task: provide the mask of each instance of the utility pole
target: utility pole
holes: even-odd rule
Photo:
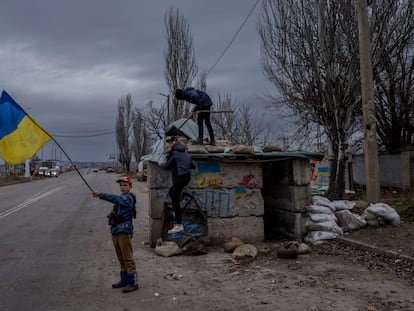
[[[367,4],[367,0],[358,0],[358,22],[359,44],[361,83],[364,130],[364,142],[366,193],[366,200],[371,203],[378,203],[380,200],[380,191],[379,168],[377,143],[376,112],[374,100],[372,65],[370,43],[370,37],[368,23]]]
[[[160,93],[158,94],[167,98],[166,102],[167,104],[167,125],[170,124],[170,97],[169,93],[168,95],[162,94],[164,93]]]

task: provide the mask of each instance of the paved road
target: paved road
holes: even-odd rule
[[[52,178],[8,186],[0,187],[0,263],[0,290],[1,294],[0,310],[28,310],[93,309],[95,302],[94,293],[114,281],[109,264],[114,263],[113,252],[105,217],[112,205],[91,197],[90,191],[75,172],[61,174],[58,178]],[[82,170],[83,175],[92,188],[105,192],[118,192],[119,190],[115,182],[117,175],[104,172],[94,173],[90,170]]]

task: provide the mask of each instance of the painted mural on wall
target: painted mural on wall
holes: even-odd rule
[[[221,166],[217,163],[197,163],[197,183],[198,185],[203,187],[220,186],[222,185],[221,170]]]
[[[190,183],[184,190],[192,195],[198,204],[209,217],[217,217],[258,216],[263,215],[264,211],[263,197],[261,193],[262,181],[262,168],[257,165],[248,167],[225,163],[200,162],[197,162],[197,169],[192,171],[192,178]],[[167,191],[171,185],[171,172],[162,169],[154,165],[151,171],[149,183],[151,189],[150,193],[151,207],[151,215],[156,218],[161,216],[161,212],[165,202],[171,202]],[[184,207],[190,199],[185,196],[182,205]]]
[[[311,185],[320,186],[330,185],[329,184],[329,179],[330,175],[329,162],[327,157],[325,157],[322,161],[310,160],[310,181]]]

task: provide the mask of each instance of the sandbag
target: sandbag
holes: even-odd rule
[[[305,206],[305,210],[309,213],[320,214],[333,214],[334,212],[332,209],[326,206],[320,205],[308,205],[310,206]]]
[[[400,217],[398,213],[390,206],[384,203],[377,203],[368,207],[366,210],[371,213],[382,217],[389,223],[392,225],[399,225],[400,223]]]
[[[320,196],[314,195],[316,196],[312,196],[312,205],[320,205],[329,207],[334,213],[335,211],[335,207],[333,204],[328,198]]]
[[[237,260],[244,259],[252,259],[257,257],[258,252],[257,248],[253,245],[249,244],[242,244],[235,249],[232,254],[233,259],[239,259]]]
[[[330,214],[309,213],[308,213],[308,217],[314,222],[321,222],[332,221],[337,221],[337,218],[334,213]]]
[[[354,201],[344,200],[333,200],[332,203],[334,206],[336,211],[347,209],[345,210],[352,210],[356,204]]]
[[[357,214],[353,213],[348,210],[343,210],[335,213],[338,219],[338,221],[342,229],[346,232],[348,231],[361,229],[362,227],[366,226],[366,221],[364,218]]]
[[[245,244],[242,240],[236,237],[230,237],[232,238],[227,238],[224,242],[223,246],[224,252],[229,252],[229,253],[234,251],[237,247],[243,244]]]
[[[307,219],[304,225],[305,228],[309,231],[324,231],[337,233],[339,235],[343,235],[343,231],[341,227],[339,227],[337,223],[333,220],[321,222],[314,222],[310,219]]]
[[[274,145],[265,145],[267,146],[263,146],[262,149],[263,152],[278,152],[282,151],[282,148],[280,146]]]
[[[304,241],[309,244],[316,245],[324,243],[328,240],[337,238],[337,234],[333,232],[321,231],[311,231],[305,236]]]
[[[225,147],[224,146],[220,146],[206,145],[205,147],[209,154],[210,153],[224,153],[225,149]]]
[[[208,152],[205,146],[203,145],[193,145],[189,144],[188,146],[187,144],[187,152],[191,154],[207,154]]]
[[[182,254],[182,250],[181,249],[176,242],[172,241],[157,241],[157,244],[155,248],[154,247],[154,252],[158,255],[165,257],[168,257],[180,254]]]
[[[230,150],[230,153],[237,154],[249,154],[253,155],[255,154],[254,149],[253,147],[246,145],[234,145],[236,146],[232,146]]]

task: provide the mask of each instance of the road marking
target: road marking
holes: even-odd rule
[[[57,191],[63,188],[63,186],[61,186],[41,194],[37,196],[36,195],[32,198],[10,209],[0,213],[0,219],[2,219],[12,214],[29,205],[43,198],[48,196]]]

